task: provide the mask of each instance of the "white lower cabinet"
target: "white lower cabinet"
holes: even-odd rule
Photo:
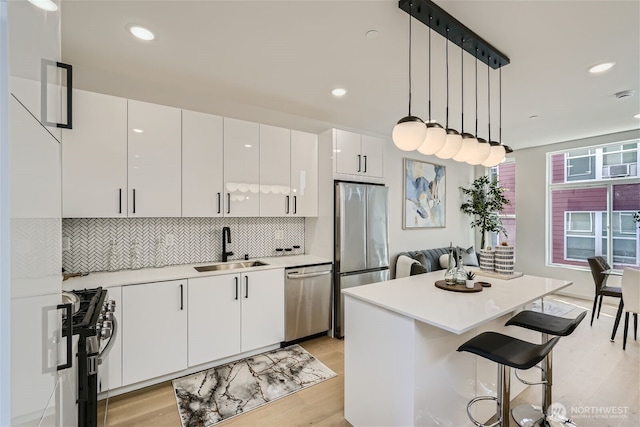
[[[182,370],[187,368],[187,280],[172,281],[124,286],[122,292],[122,385],[127,385]]]
[[[189,366],[193,366],[274,344],[284,341],[284,269],[275,269],[243,273],[189,279],[189,301],[188,342]]]
[[[115,301],[115,312],[114,312],[116,328],[112,338],[113,342],[109,351],[98,370],[98,392],[102,392],[120,387],[122,384],[122,300],[122,287],[108,287],[108,292],[107,299]]]

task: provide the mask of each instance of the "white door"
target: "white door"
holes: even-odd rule
[[[63,217],[72,218],[127,217],[127,99],[79,90],[73,90],[74,111],[73,116],[73,129],[63,131],[62,137]]]
[[[259,124],[225,117],[224,122],[224,215],[232,217],[254,217],[259,216],[259,187],[260,173]]]
[[[128,207],[129,217],[181,217],[181,109],[132,100],[128,100],[128,194],[129,200]]]
[[[362,174],[375,177],[383,177],[383,148],[384,141],[380,138],[364,135],[361,136],[361,152],[363,164],[362,165]]]
[[[7,5],[8,21],[8,54],[8,58],[9,80],[9,90],[47,129],[59,142],[61,130],[55,123],[66,124],[66,89],[61,85],[66,78],[66,72],[56,66],[61,59],[61,7],[54,11],[46,11],[27,1],[8,1]],[[42,97],[42,84],[47,85],[46,99]],[[47,75],[42,79],[42,68],[44,64]],[[42,101],[46,101],[46,108],[41,108]],[[53,2],[60,6],[61,1],[57,0]]]
[[[336,130],[336,151],[334,154],[336,158],[336,173],[353,174],[362,174],[362,156],[360,152],[361,135],[355,133],[341,130]]]
[[[234,274],[188,279],[188,288],[189,309],[188,316],[188,366],[193,366],[241,353],[240,338],[240,275]]]
[[[318,137],[314,134],[292,130],[291,136],[291,212],[293,216],[308,217],[318,216]]]
[[[122,386],[182,370],[187,368],[187,280],[124,286],[122,290]]]
[[[222,217],[223,177],[223,117],[186,110],[182,110],[182,217]]]
[[[287,129],[260,124],[260,216],[266,217],[289,216],[292,212],[292,195],[290,183],[290,151],[291,131]]]
[[[242,352],[278,343],[284,340],[284,269],[275,269],[241,274],[242,324]]]

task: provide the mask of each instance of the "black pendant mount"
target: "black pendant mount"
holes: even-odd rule
[[[430,0],[399,0],[399,8],[406,12],[411,14],[417,19],[475,57],[477,48],[477,59],[495,69],[502,67],[510,63],[509,58],[479,36]],[[413,3],[413,11],[410,12],[410,4]]]

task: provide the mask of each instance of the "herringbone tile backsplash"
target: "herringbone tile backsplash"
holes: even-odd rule
[[[93,272],[110,270],[109,259],[115,260],[116,270],[131,269],[131,255],[132,243],[137,243],[140,249],[142,267],[155,267],[159,258],[162,265],[174,265],[220,261],[222,256],[222,227],[230,226],[232,243],[227,245],[227,250],[235,253],[229,259],[243,259],[246,253],[250,258],[275,256],[286,252],[277,252],[275,248],[291,248],[295,245],[301,247],[286,254],[304,254],[304,218],[78,218],[62,220],[62,236],[70,238],[70,249],[62,251],[62,264],[66,272]],[[283,230],[283,240],[275,240],[275,232]],[[167,235],[173,235],[173,245],[165,245]],[[115,247],[115,257],[110,257],[110,247]]]

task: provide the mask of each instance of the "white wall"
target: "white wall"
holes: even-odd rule
[[[512,155],[516,160],[516,216],[517,220],[516,247],[517,252],[515,269],[528,274],[555,278],[573,281],[574,284],[565,290],[566,293],[574,296],[592,299],[594,295],[594,285],[590,270],[582,268],[547,267],[545,249],[547,233],[545,228],[546,208],[546,154],[550,152],[627,140],[640,137],[640,130],[624,132],[571,141],[515,151]],[[608,283],[614,285],[615,278]]]

